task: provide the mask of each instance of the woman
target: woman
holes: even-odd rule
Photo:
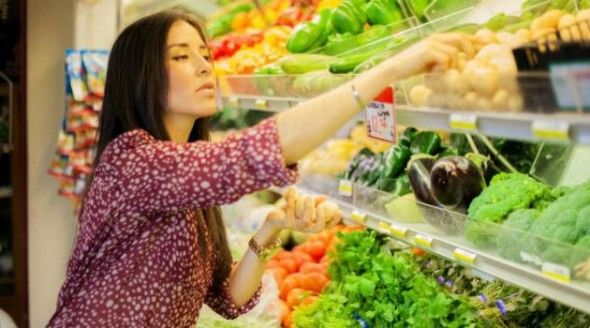
[[[195,325],[203,302],[226,318],[234,318],[252,308],[256,303],[267,250],[272,248],[280,231],[285,228],[307,231],[318,231],[338,221],[337,209],[321,199],[305,197],[290,189],[286,206],[273,212],[252,238],[249,249],[239,263],[233,267],[218,206],[232,202],[244,195],[274,185],[288,185],[297,179],[292,165],[331,136],[360,110],[363,104],[373,98],[390,83],[432,67],[447,65],[449,58],[459,51],[473,52],[461,35],[438,36],[413,47],[344,85],[277,115],[244,132],[219,143],[208,142],[207,118],[215,112],[215,83],[205,33],[192,17],[178,12],[168,11],[143,18],[125,29],[114,43],[110,56],[94,174],[80,217],[80,225],[74,251],[68,266],[67,277],[60,293],[56,312],[49,323],[50,327],[188,327]]]

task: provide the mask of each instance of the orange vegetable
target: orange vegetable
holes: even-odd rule
[[[291,258],[286,258],[288,259],[284,259],[280,260],[280,265],[289,273],[293,273],[297,272],[298,268],[297,262],[295,259]]]
[[[308,291],[301,288],[293,288],[289,293],[287,297],[287,304],[290,308],[294,308],[303,302],[305,298],[311,295],[312,294]]]
[[[273,259],[272,259],[267,262],[266,267],[268,269],[278,268],[282,268],[280,261]]]
[[[413,247],[412,250],[412,254],[415,256],[421,256],[425,254],[426,252],[423,250],[417,247]]]
[[[302,282],[302,287],[307,290],[316,293],[321,293],[325,286],[329,283],[329,279],[324,274],[316,272],[311,273],[307,274],[303,277]]]
[[[275,279],[276,282],[279,287],[282,283],[284,279],[288,274],[288,273],[285,269],[281,267],[276,267],[278,268],[267,269],[267,272],[271,273]]]
[[[285,318],[282,322],[283,326],[286,328],[290,328],[294,327],[293,322],[293,312],[290,312]]]
[[[306,274],[315,272],[316,273],[325,273],[324,266],[318,263],[304,263],[300,268],[299,272]]]
[[[301,266],[305,264],[310,262],[314,262],[314,260],[309,254],[302,252],[293,252],[293,257],[297,264],[298,269],[300,270]]]
[[[279,304],[281,313],[281,321],[284,321],[285,319],[288,315],[291,312],[289,307],[285,301],[281,300],[279,300]]]
[[[310,295],[303,300],[300,305],[306,305],[314,303],[318,298],[318,296],[312,295]]]
[[[323,242],[319,241],[312,241],[308,243],[308,253],[314,260],[319,261],[326,253],[326,246]]]
[[[292,289],[297,288],[301,288],[302,286],[302,274],[298,273],[293,273],[295,274],[291,274],[284,278],[282,283],[280,287],[280,298],[285,299],[287,298],[287,296]]]
[[[292,258],[292,253],[283,249],[281,249],[273,256],[272,260],[279,260],[279,261],[283,259]]]

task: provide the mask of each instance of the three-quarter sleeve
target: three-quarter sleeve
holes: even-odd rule
[[[243,305],[238,307],[234,302],[229,289],[229,283],[227,280],[218,288],[211,288],[208,292],[205,298],[205,303],[214,311],[221,316],[227,319],[234,319],[252,310],[258,303],[260,299],[261,285],[251,299]]]
[[[135,130],[122,135],[109,146],[101,158],[100,169],[107,172],[117,180],[120,203],[124,206],[131,206],[133,210],[144,212],[159,212],[192,208],[204,208],[233,202],[246,194],[266,188],[272,185],[283,186],[294,182],[297,177],[296,171],[285,166],[275,119],[271,118],[245,131],[239,136],[231,136],[221,142],[214,143],[201,141],[182,144],[166,141],[158,141],[143,130]]]

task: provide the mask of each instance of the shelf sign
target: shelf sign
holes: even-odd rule
[[[548,262],[542,263],[542,273],[546,276],[553,279],[566,283],[571,282],[571,273],[569,268],[556,264]]]
[[[350,197],[352,196],[353,187],[353,183],[352,182],[348,180],[343,179],[339,181],[338,191],[341,196]]]
[[[452,129],[458,130],[477,131],[477,116],[472,114],[463,114],[455,113],[450,115],[449,120],[449,124]]]
[[[566,122],[542,121],[534,121],[532,124],[532,130],[533,136],[539,139],[551,140],[564,141],[569,141],[570,137],[570,124]]]
[[[257,99],[255,103],[255,108],[259,110],[267,110],[268,108],[268,101],[264,99]]]
[[[396,126],[395,103],[393,88],[392,87],[388,87],[377,97],[366,106],[366,117],[368,136],[372,138],[392,143],[396,143]]]
[[[367,217],[366,214],[360,212],[356,210],[354,210],[351,215],[351,219],[356,223],[360,225],[364,225]]]
[[[477,255],[462,249],[458,248],[456,248],[452,254],[455,259],[461,262],[466,263],[471,265],[475,264],[475,261],[477,257]]]
[[[407,229],[403,227],[398,226],[394,224],[390,225],[390,230],[391,232],[395,237],[403,239],[406,238],[407,233]]]
[[[432,248],[433,238],[428,237],[418,234],[417,233],[414,237],[414,242],[418,245],[427,248]]]
[[[239,107],[239,99],[236,97],[229,97],[228,101],[230,106],[230,107],[237,108]]]

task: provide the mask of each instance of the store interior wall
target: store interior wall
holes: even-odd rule
[[[30,327],[44,327],[55,310],[59,289],[64,280],[67,262],[71,253],[76,231],[76,225],[71,202],[57,194],[58,184],[47,172],[56,148],[57,136],[60,129],[65,107],[65,98],[64,53],[67,48],[88,48],[109,49],[116,35],[117,25],[118,0],[87,1],[83,0],[27,0],[27,49],[27,73],[28,185],[28,252],[29,274],[29,305]]]
[[[27,105],[28,173],[28,246],[30,328],[44,327],[55,309],[59,287],[63,283],[67,261],[71,252],[75,233],[75,223],[71,203],[67,200],[57,195],[58,186],[55,179],[49,176],[47,172],[56,148],[57,137],[64,111],[65,102],[64,95],[64,51],[74,43],[74,1],[54,0],[27,0]]]

